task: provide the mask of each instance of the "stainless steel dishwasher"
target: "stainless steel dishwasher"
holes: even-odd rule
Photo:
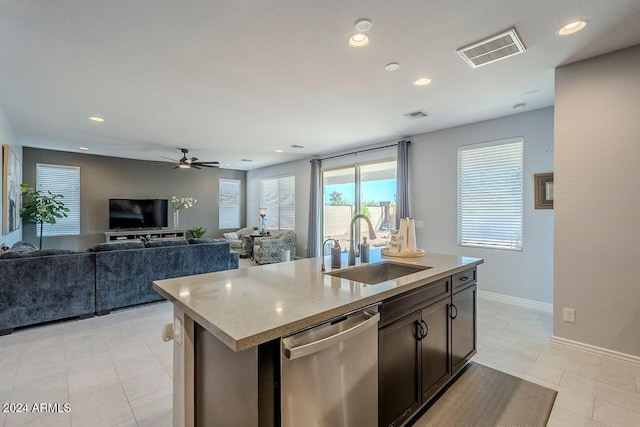
[[[378,412],[378,324],[380,316],[376,304],[331,320],[282,339],[281,374],[281,421],[283,427],[303,426],[308,427],[344,427],[377,426]]]

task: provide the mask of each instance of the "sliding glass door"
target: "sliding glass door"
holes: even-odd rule
[[[386,245],[389,235],[389,230],[395,228],[396,194],[396,177],[397,163],[394,159],[372,163],[360,164],[340,168],[324,170],[322,174],[323,186],[323,226],[322,231],[323,241],[328,238],[333,238],[339,241],[344,251],[349,248],[349,229],[352,217],[358,213],[368,216],[375,230],[377,238],[370,242],[373,247]],[[361,224],[365,221],[356,221],[354,243],[361,242],[360,235],[360,230],[363,226],[366,234],[366,223]]]

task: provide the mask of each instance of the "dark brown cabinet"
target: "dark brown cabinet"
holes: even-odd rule
[[[381,322],[379,332],[379,426],[398,426],[407,421],[451,380],[476,352],[476,301],[475,268],[383,302],[381,309]]]
[[[451,352],[452,374],[455,375],[476,352],[476,285],[474,284],[452,295],[452,301],[450,309],[451,315]]]

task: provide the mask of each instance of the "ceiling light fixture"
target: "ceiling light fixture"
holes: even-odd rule
[[[89,117],[89,120],[96,122],[103,122],[105,121],[104,118],[96,116],[91,116],[93,117]]]
[[[515,105],[512,107],[516,110],[520,110],[525,108],[526,107],[526,103],[519,103]]]
[[[417,86],[423,86],[427,85],[431,83],[431,79],[424,77],[422,78],[418,78],[417,80],[413,81],[413,84]]]
[[[230,164],[226,164],[226,167],[230,167],[233,165]]]
[[[361,32],[365,32],[371,29],[373,24],[372,23],[372,22],[366,19],[362,19],[356,22],[354,27],[357,31]]]
[[[87,147],[81,146],[77,148],[80,148],[78,149],[85,151],[89,150],[89,148]]]
[[[275,151],[279,153],[281,153],[285,151],[282,149],[276,149]]]
[[[570,35],[576,33],[580,31],[586,27],[589,21],[583,20],[576,20],[561,27],[557,32],[558,35],[563,36]]]
[[[348,41],[348,46],[356,48],[363,47],[369,44],[369,39],[367,35],[360,33],[356,33],[351,36]]]
[[[400,67],[401,66],[397,63],[396,63],[393,62],[386,65],[385,66],[385,70],[390,71],[395,71],[399,69]]]

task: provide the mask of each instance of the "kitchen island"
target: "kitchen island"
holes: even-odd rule
[[[428,304],[447,298],[446,309],[451,310],[455,289],[452,280],[462,274],[464,289],[473,286],[472,353],[465,354],[460,362],[465,363],[475,350],[475,267],[484,261],[478,258],[431,254],[418,258],[385,258],[377,251],[371,251],[371,263],[390,262],[424,268],[412,274],[375,284],[369,284],[330,275],[331,268],[321,272],[322,258],[316,258],[166,280],[154,282],[154,288],[174,305],[176,338],[174,344],[174,426],[200,425],[212,413],[220,425],[279,425],[279,382],[280,338],[370,305],[381,303],[381,327],[406,318],[407,310],[421,310]],[[398,420],[403,421],[422,404],[417,403]],[[454,377],[453,366],[447,366],[447,379]],[[439,378],[438,389],[447,382]],[[447,343],[455,342],[455,337],[448,337]],[[452,327],[447,326],[446,335],[450,335]],[[454,316],[447,312],[447,316],[456,319],[458,312]],[[342,265],[347,266],[346,253]],[[381,371],[380,382],[386,377]]]

